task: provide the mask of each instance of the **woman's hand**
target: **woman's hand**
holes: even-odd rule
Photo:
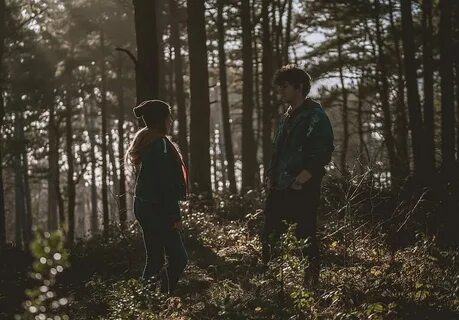
[[[312,175],[306,170],[302,170],[297,176],[291,186],[291,189],[296,190],[300,190],[302,189],[304,184],[311,179]]]
[[[182,231],[183,229],[183,225],[181,221],[178,221],[174,223],[173,228],[177,230],[178,231]]]

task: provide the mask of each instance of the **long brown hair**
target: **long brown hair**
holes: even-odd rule
[[[141,103],[133,109],[135,116],[142,119],[145,124],[145,127],[138,130],[127,150],[125,157],[125,163],[131,163],[137,170],[141,162],[141,157],[143,152],[148,145],[167,134],[166,129],[166,121],[171,114],[171,109],[169,105],[163,101],[159,100],[148,100]]]

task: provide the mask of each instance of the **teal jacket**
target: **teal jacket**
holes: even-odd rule
[[[161,138],[150,144],[145,150],[142,155],[142,163],[137,178],[135,189],[135,197],[142,201],[146,201],[152,203],[157,204],[159,213],[167,216],[172,222],[180,221],[181,217],[179,205],[179,200],[185,200],[186,196],[186,185],[183,177],[181,165],[177,160],[173,149],[174,147],[167,138]]]
[[[289,188],[300,171],[305,169],[311,173],[314,178],[321,177],[325,174],[324,166],[330,162],[334,146],[333,142],[334,138],[333,131],[328,117],[319,103],[307,97],[302,105],[291,114],[287,112],[281,118],[275,135],[273,153],[270,167],[268,170],[268,175],[271,179],[275,189],[282,190]]]

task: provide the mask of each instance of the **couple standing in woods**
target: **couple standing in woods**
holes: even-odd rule
[[[316,237],[317,208],[320,201],[320,189],[322,178],[325,173],[324,166],[330,162],[333,145],[333,132],[328,118],[319,103],[308,97],[311,86],[311,78],[305,71],[293,65],[287,65],[278,70],[273,81],[283,101],[289,104],[287,111],[282,115],[274,139],[274,149],[270,167],[266,172],[266,185],[268,193],[265,205],[265,222],[262,237],[262,256],[265,263],[271,259],[274,247],[280,236],[286,229],[288,224],[296,223],[295,236],[300,239],[308,239],[308,243],[304,248],[302,254],[309,259],[304,276],[304,285],[308,287],[314,286],[318,282],[320,268],[318,243]],[[179,201],[185,199],[188,187],[187,169],[179,151],[166,136],[171,130],[172,122],[170,106],[163,101],[151,100],[142,103],[133,109],[136,117],[144,119],[145,127],[137,132],[127,152],[127,160],[135,166],[137,175],[134,204],[134,214],[142,228],[146,254],[146,263],[142,278],[161,281],[161,291],[167,293],[174,291],[188,259],[180,234],[182,227]],[[164,269],[166,254],[168,264]]]

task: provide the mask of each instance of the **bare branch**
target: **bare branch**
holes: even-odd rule
[[[124,48],[118,47],[116,47],[115,50],[118,51],[126,53],[134,64],[136,67],[137,65],[137,59],[133,53],[129,50]]]

